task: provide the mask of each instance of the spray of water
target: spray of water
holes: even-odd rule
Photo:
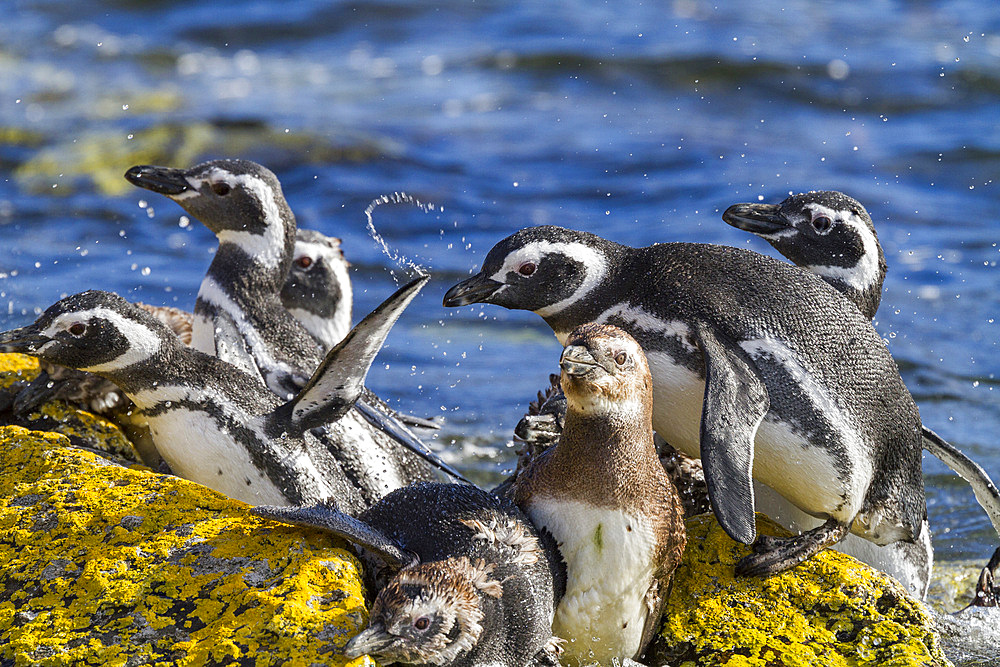
[[[386,204],[411,204],[426,213],[444,209],[439,209],[435,204],[422,202],[416,198],[403,192],[393,192],[395,193],[380,196],[370,202],[364,212],[367,219],[367,229],[372,238],[378,243],[384,254],[399,266],[408,268],[419,276],[427,275],[428,271],[413,261],[396,251],[390,249],[382,235],[377,230],[373,221],[373,211],[379,206]],[[390,269],[390,273],[398,285],[399,281],[394,272]]]

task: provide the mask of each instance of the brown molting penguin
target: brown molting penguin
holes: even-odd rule
[[[641,656],[657,628],[674,569],[679,564],[685,542],[681,504],[676,491],[657,456],[651,423],[652,385],[645,354],[634,339],[616,327],[588,323],[570,333],[561,358],[562,385],[568,405],[560,443],[533,459],[517,477],[512,490],[515,500],[537,527],[554,535],[567,568],[567,590],[554,615],[553,634],[567,640],[563,662],[587,664]]]

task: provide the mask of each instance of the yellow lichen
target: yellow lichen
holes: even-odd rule
[[[656,649],[657,663],[738,667],[792,666],[821,664],[827,667],[942,665],[948,663],[938,645],[930,617],[921,603],[907,596],[902,587],[892,579],[843,554],[827,550],[789,571],[765,579],[734,577],[734,563],[750,551],[727,536],[712,516],[700,516],[687,521],[688,541],[684,561],[677,571]],[[780,534],[780,529],[759,516],[758,527],[764,534]]]
[[[366,661],[347,662],[338,651],[366,619],[358,564],[338,540],[320,532],[280,526],[254,518],[243,504],[185,480],[111,465],[95,455],[67,447],[65,436],[9,426],[0,428],[0,587],[0,663],[53,665],[76,663],[120,665],[130,662],[194,665],[242,660],[256,665],[295,664],[363,665]]]

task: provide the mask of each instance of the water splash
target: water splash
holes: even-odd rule
[[[410,204],[415,206],[425,213],[436,211],[443,211],[443,207],[438,207],[432,203],[425,203],[404,192],[393,192],[395,193],[380,196],[371,201],[364,212],[367,219],[367,229],[370,235],[380,246],[384,254],[400,267],[406,267],[414,272],[418,276],[425,276],[429,273],[425,268],[396,251],[391,250],[383,237],[377,230],[373,221],[373,211],[379,206],[386,204]],[[394,271],[390,269],[390,274],[398,285],[399,281]]]

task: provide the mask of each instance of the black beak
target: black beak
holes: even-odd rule
[[[186,178],[186,170],[164,167],[145,165],[131,167],[125,174],[125,178],[136,186],[167,196],[175,196],[192,189]]]
[[[722,215],[723,221],[739,229],[753,233],[766,236],[787,229],[791,226],[788,220],[781,214],[779,205],[773,204],[744,203],[731,205]]]
[[[448,307],[457,307],[485,301],[499,290],[504,284],[486,277],[482,272],[464,281],[457,284],[448,290],[443,299],[443,306]]]
[[[33,325],[28,326],[0,333],[0,352],[9,353],[16,353],[31,354],[51,339],[39,334]]]
[[[382,621],[375,621],[374,623],[350,640],[343,649],[343,655],[351,659],[355,659],[364,655],[372,655],[377,656],[393,645],[399,642],[401,638],[388,634]]]

